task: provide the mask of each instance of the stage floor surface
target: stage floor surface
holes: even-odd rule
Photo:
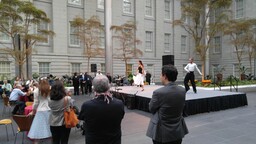
[[[215,97],[232,95],[241,94],[245,94],[242,92],[235,92],[223,91],[215,90],[207,88],[197,87],[197,93],[193,93],[192,86],[188,92],[187,92],[186,96],[186,100],[201,99]],[[111,91],[115,91],[121,93],[127,94],[134,95],[147,98],[152,98],[153,91],[164,86],[159,85],[145,85],[144,87],[144,91],[140,91],[142,90],[142,88],[134,86],[125,86],[113,87],[112,86]]]
[[[192,86],[189,91],[186,94],[186,100],[184,110],[184,115],[190,115],[207,112],[223,110],[233,108],[244,106],[248,105],[246,94],[247,93],[241,92],[237,92],[221,91],[217,89],[216,90],[207,88],[197,87],[197,93],[192,92]],[[144,86],[144,90],[143,92],[141,87],[131,86],[126,86],[112,87],[111,90],[115,96],[123,101],[129,109],[136,109],[149,112],[148,105],[152,97],[153,91],[164,86],[159,85],[146,85]]]

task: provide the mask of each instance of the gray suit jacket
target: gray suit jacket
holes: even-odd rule
[[[174,82],[171,82],[165,86],[154,91],[153,94],[152,98],[149,104],[149,109],[153,116],[150,121],[146,135],[156,141],[166,143],[164,142],[169,142],[181,139],[188,133],[188,130],[183,117],[182,115],[183,109],[185,102],[185,98],[186,92],[184,88],[175,84]]]

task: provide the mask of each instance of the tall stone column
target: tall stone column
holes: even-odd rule
[[[110,30],[112,23],[112,0],[105,0],[105,9],[104,7],[105,13],[105,66],[106,70],[105,71],[106,73],[110,73],[110,75],[113,75],[113,50],[111,44],[112,35]]]

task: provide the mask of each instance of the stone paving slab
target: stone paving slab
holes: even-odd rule
[[[241,107],[237,108],[214,112],[206,113],[199,114],[190,116],[185,118],[190,133],[183,138],[183,144],[256,144],[256,89],[255,92],[247,92],[248,106]],[[145,135],[150,118],[151,114],[143,111],[126,109],[126,113],[124,118],[122,122],[122,144],[148,144],[152,143],[151,139]],[[69,143],[72,144],[85,144],[85,137],[81,134],[81,130],[74,128],[71,131]],[[12,128],[8,127],[10,140],[8,142],[6,139],[5,126],[0,126],[0,144],[14,144],[14,136],[12,136],[11,129]],[[72,97],[76,100],[76,105],[80,108],[83,102],[93,98],[91,97],[83,95],[84,96],[76,96]],[[7,115],[2,116],[2,112],[3,104],[0,98],[0,109],[1,119],[6,118],[11,118]],[[17,144],[21,143],[22,135],[23,134],[19,134]],[[25,144],[33,143],[25,137]],[[46,140],[40,143],[49,144],[51,140]],[[18,127],[14,124],[15,130]]]

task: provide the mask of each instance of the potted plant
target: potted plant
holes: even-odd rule
[[[217,79],[217,81],[222,81],[223,77],[223,71],[225,71],[225,70],[224,66],[219,65],[216,67],[214,67],[214,71],[216,75]]]
[[[241,80],[245,80],[246,78],[246,74],[245,74],[247,70],[248,70],[250,69],[243,67],[245,66],[241,66],[239,69],[240,73],[240,78]]]

